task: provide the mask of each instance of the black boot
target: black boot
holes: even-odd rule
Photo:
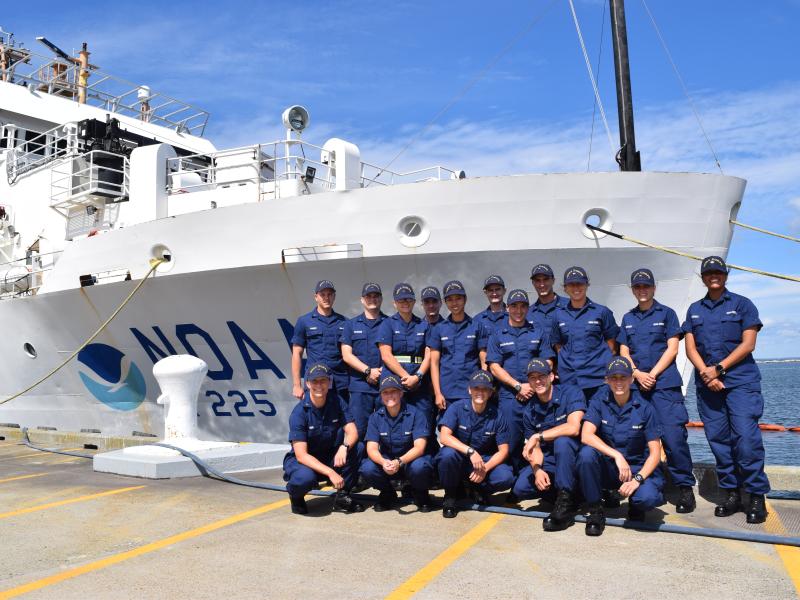
[[[304,515],[308,514],[308,508],[304,499],[301,495],[300,497],[290,497],[291,507],[291,513],[296,514]]]
[[[715,516],[720,517],[728,517],[742,509],[740,493],[738,489],[729,489],[725,500],[720,504],[715,507]]]
[[[676,504],[676,513],[690,513],[694,511],[696,507],[696,500],[691,486],[681,486],[678,500]]]
[[[621,504],[620,500],[618,496],[614,490],[603,490],[602,495],[602,503],[604,508],[618,508]]]
[[[379,495],[377,503],[373,507],[376,512],[382,512],[391,509],[394,503],[397,499],[397,493],[392,489],[386,491],[381,491]]]
[[[569,490],[559,490],[554,506],[553,510],[543,521],[543,527],[544,531],[559,531],[565,529],[574,523],[574,513],[576,509],[572,495]]]
[[[644,522],[646,518],[646,512],[632,504],[631,504],[629,500],[628,507],[628,515],[627,520],[631,521]]]
[[[754,524],[762,523],[766,520],[768,512],[765,505],[765,496],[758,494],[751,494],[746,516],[747,523]]]
[[[334,498],[333,511],[338,512],[350,513],[363,512],[365,508],[363,504],[353,499],[351,495],[347,492],[338,492]]]
[[[413,491],[414,502],[417,507],[418,511],[423,513],[427,513],[431,511],[431,501],[429,493],[427,490],[419,491]]]
[[[443,511],[442,513],[444,518],[452,518],[456,517],[458,510],[456,504],[456,498],[454,494],[448,493],[446,492],[444,499],[443,507]]]
[[[586,520],[585,532],[587,536],[601,536],[605,527],[606,521],[601,503],[595,503],[588,506],[588,513]]]

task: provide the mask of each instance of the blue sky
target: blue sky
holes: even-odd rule
[[[32,48],[41,34],[68,51],[89,41],[93,62],[103,70],[198,105],[213,113],[207,133],[218,146],[245,145],[281,137],[280,112],[296,102],[309,107],[313,121],[307,137],[320,143],[333,134],[357,142],[367,162],[384,164],[521,32],[529,29],[472,88],[457,101],[394,166],[402,170],[436,163],[464,169],[471,175],[587,170],[594,98],[566,0],[419,2],[162,2],[112,3],[87,0],[67,11],[63,2],[6,3],[0,24]],[[796,26],[800,21],[800,1],[647,0],[701,116],[725,172],[749,179],[740,221],[800,236],[800,77]],[[627,0],[637,140],[645,170],[715,171],[713,159],[640,0]],[[729,287],[755,299],[767,327],[759,338],[758,356],[800,356],[800,284],[736,274]],[[730,262],[799,275],[800,245],[737,229],[729,258]],[[597,65],[602,22],[608,18],[603,0],[575,0],[591,63]],[[606,21],[598,81],[615,144],[617,137],[612,54]],[[612,154],[600,120],[595,121],[591,169],[613,170]]]

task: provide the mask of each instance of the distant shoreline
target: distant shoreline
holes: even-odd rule
[[[800,358],[772,358],[770,359],[756,359],[756,363],[760,364],[771,363],[800,363]]]

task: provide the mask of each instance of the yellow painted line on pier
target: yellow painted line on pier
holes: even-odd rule
[[[34,506],[4,513],[0,513],[0,519],[8,518],[58,507],[109,496],[120,494],[145,488],[145,485],[120,488],[99,493],[87,495],[69,499]]]
[[[0,461],[4,461],[18,459],[22,458],[37,457],[46,457],[53,454],[46,451],[36,451],[36,452],[25,454],[11,456],[0,458]],[[59,449],[57,450],[64,451],[73,451],[82,450],[82,447],[73,448]]]
[[[785,567],[795,587],[796,592],[800,597],[800,548],[792,546],[778,545],[774,545],[775,548]],[[767,501],[766,506],[769,513],[764,526],[767,532],[780,535],[788,535],[787,531],[774,507]]]
[[[45,473],[31,474],[12,477],[7,478],[3,479],[0,479],[0,483],[12,482],[15,481],[22,480],[39,477],[48,475],[51,473]]]
[[[127,560],[162,549],[177,543],[194,538],[286,506],[290,503],[287,498],[227,518],[150,543],[128,551],[117,554],[83,565],[13,588],[0,592],[0,600],[5,600],[67,580],[120,563]]]
[[[410,598],[419,592],[455,561],[490,532],[505,515],[493,513],[484,519],[410,578],[394,590],[387,596],[385,600],[398,600]]]

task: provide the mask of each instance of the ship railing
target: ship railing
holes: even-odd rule
[[[110,202],[120,201],[129,198],[130,165],[126,156],[100,150],[93,150],[76,156],[69,160],[63,161],[51,170],[51,207],[67,216],[73,207],[85,207],[87,216],[93,217],[99,208]],[[91,222],[86,225],[91,230]]]
[[[280,182],[293,180],[301,182],[300,193],[309,193],[334,189],[336,185],[334,171],[329,163],[312,157],[327,155],[327,150],[323,147],[299,140],[282,140],[268,143],[222,150],[212,153],[183,156],[168,159],[167,166],[168,174],[167,189],[169,194],[185,193],[208,190],[251,183],[260,185],[262,197],[280,197],[282,188]],[[360,182],[363,188],[371,184],[386,185],[459,178],[458,172],[439,165],[407,172],[394,172],[362,161]]]
[[[26,60],[19,60],[4,69],[0,69],[0,80],[22,85],[34,91],[60,96],[77,101],[83,96],[86,103],[110,112],[137,118],[142,121],[162,126],[193,135],[202,136],[209,118],[209,112],[151,89],[146,86],[138,85],[95,69],[90,69],[88,80],[85,84],[80,81],[81,66],[58,59],[54,59],[25,50]]]
[[[79,152],[81,143],[77,135],[77,124],[69,123],[64,125],[60,125],[20,142],[6,154],[6,167],[8,183],[12,184],[21,176],[34,172],[65,156]],[[27,130],[26,134],[35,133]]]
[[[0,299],[4,299],[35,294],[43,284],[47,273],[53,270],[63,250],[41,253],[29,250],[25,256],[17,259],[0,263]]]

